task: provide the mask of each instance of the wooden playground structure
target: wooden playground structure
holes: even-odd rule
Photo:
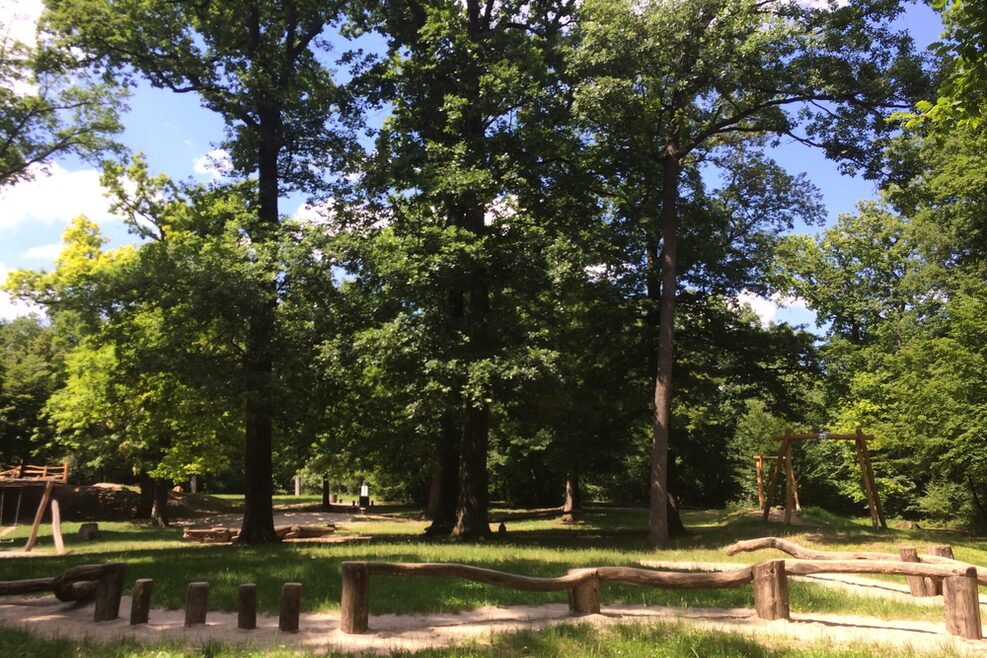
[[[14,530],[19,525],[21,506],[25,489],[33,487],[43,487],[41,498],[35,513],[28,540],[23,550],[29,553],[37,542],[38,532],[46,510],[50,507],[52,530],[57,555],[65,555],[65,549],[61,529],[61,519],[58,501],[53,498],[54,486],[68,483],[69,464],[62,464],[55,466],[22,464],[18,466],[0,466],[0,537]],[[13,506],[13,523],[9,526],[2,526],[8,504]],[[14,496],[16,491],[16,503]]]
[[[785,523],[790,525],[793,509],[801,509],[792,461],[792,441],[822,440],[854,441],[857,459],[861,469],[863,483],[873,528],[888,528],[875,481],[870,453],[866,441],[874,439],[872,435],[863,434],[859,428],[854,434],[809,433],[795,434],[788,430],[783,434],[772,436],[774,440],[781,442],[778,454],[773,457],[755,456],[759,502],[761,506],[763,520],[767,521],[773,502],[781,470],[785,469]],[[773,459],[775,462],[769,487],[764,491],[763,459]]]

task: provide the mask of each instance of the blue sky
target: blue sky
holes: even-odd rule
[[[99,173],[90,165],[72,158],[50,162],[45,173],[39,173],[32,182],[23,182],[0,193],[0,280],[11,270],[20,268],[51,269],[60,248],[60,236],[68,223],[81,213],[98,222],[113,246],[134,241],[118,218],[111,215],[99,184]],[[129,101],[130,110],[124,117],[125,131],[121,141],[133,151],[145,153],[152,171],[163,171],[175,179],[191,179],[204,182],[216,176],[206,161],[223,137],[223,125],[216,115],[200,107],[196,96],[176,94],[143,86],[136,89]],[[775,151],[775,158],[791,172],[806,172],[822,192],[831,224],[840,213],[852,212],[857,202],[875,196],[874,183],[842,175],[820,153],[797,144],[784,144]],[[32,40],[33,24],[41,10],[41,0],[0,0],[0,23],[8,26],[13,37],[26,41]],[[910,6],[901,24],[922,48],[936,40],[942,28],[938,16],[921,2]],[[814,315],[796,303],[792,308],[781,308],[771,300],[747,299],[765,319],[812,325]],[[0,292],[0,317],[7,318],[29,311]],[[296,197],[282,203],[282,213],[295,213],[301,201]]]

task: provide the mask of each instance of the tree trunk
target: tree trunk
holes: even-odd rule
[[[451,535],[460,539],[479,539],[490,535],[487,505],[487,471],[486,464],[488,448],[489,418],[489,408],[486,403],[468,408],[463,441],[460,475],[460,490],[456,513],[456,524]]]
[[[146,471],[141,470],[139,474],[139,495],[138,506],[136,515],[138,519],[150,519],[154,504],[155,486],[155,480],[149,476]]]
[[[675,311],[677,245],[677,203],[678,199],[679,153],[673,141],[666,149],[663,160],[662,195],[660,216],[662,236],[661,268],[662,276],[658,339],[658,368],[655,385],[653,416],[653,437],[650,474],[650,504],[648,542],[653,548],[665,548],[669,543],[668,489],[668,459],[673,363],[673,342]]]
[[[153,504],[150,513],[150,517],[153,523],[160,527],[167,527],[169,523],[167,508],[167,503],[169,491],[171,487],[171,480],[156,478],[153,481]]]
[[[565,499],[562,510],[562,516],[561,521],[564,523],[572,523],[576,521],[579,514],[582,510],[581,499],[581,492],[579,484],[578,472],[574,470],[567,471],[565,490]]]
[[[275,325],[276,285],[273,277],[263,288],[265,298],[259,301],[248,321],[247,338],[244,357],[245,395],[244,404],[245,426],[245,489],[244,516],[238,542],[248,544],[281,541],[274,530],[273,513],[272,435],[273,429],[273,368],[272,347]],[[260,137],[258,149],[258,218],[250,233],[250,238],[262,248],[276,239],[279,222],[278,203],[279,190],[277,162],[279,149],[280,117],[272,108],[260,110]]]
[[[449,535],[455,526],[459,492],[460,449],[461,438],[457,425],[453,419],[448,416],[443,421],[443,434],[440,444],[437,448],[433,463],[433,469],[429,495],[428,515],[432,522],[425,532],[427,536]]]

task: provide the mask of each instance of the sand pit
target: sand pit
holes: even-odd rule
[[[508,607],[487,607],[458,613],[371,616],[369,633],[362,635],[345,635],[339,629],[339,613],[303,613],[298,634],[279,633],[277,616],[258,615],[258,628],[251,631],[236,629],[236,613],[210,611],[207,625],[183,628],[184,612],[180,610],[153,610],[148,625],[130,626],[125,618],[99,623],[92,622],[92,607],[67,605],[49,597],[15,599],[10,597],[0,600],[0,625],[20,628],[40,636],[87,637],[103,641],[122,637],[148,644],[163,640],[196,645],[212,642],[260,648],[285,647],[311,650],[317,653],[331,649],[342,652],[383,654],[473,642],[487,643],[493,634],[567,623],[587,623],[601,626],[627,622],[680,623],[695,629],[733,632],[760,639],[776,638],[796,642],[859,642],[906,646],[938,655],[947,647],[963,655],[987,656],[987,641],[973,642],[948,635],[942,623],[914,621],[890,621],[873,618],[818,614],[793,614],[793,622],[760,620],[748,609],[687,609],[658,606],[604,606],[601,614],[572,618],[564,604]],[[131,602],[125,596],[121,608],[124,618]]]

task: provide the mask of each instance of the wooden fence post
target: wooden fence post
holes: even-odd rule
[[[369,608],[369,570],[367,562],[343,562],[341,566],[342,580],[341,611],[340,628],[344,633],[353,634],[361,634],[366,632],[368,628]]]
[[[928,547],[929,554],[950,559],[954,559],[954,554],[951,545],[937,545]],[[934,589],[933,595],[939,595],[943,594],[943,588],[942,577],[930,578],[932,586]]]
[[[982,636],[977,577],[974,570],[974,576],[950,576],[943,579],[943,594],[946,626],[949,633],[968,639],[981,640]]]
[[[907,580],[910,592],[913,597],[920,597],[935,596],[937,593],[936,583],[934,579],[920,576],[907,576]],[[905,546],[899,548],[899,556],[903,562],[917,563],[921,562],[916,547]]]
[[[784,560],[773,560],[754,565],[752,569],[755,607],[756,613],[759,618],[768,620],[781,619],[790,619],[789,595]]]
[[[577,585],[568,592],[569,597],[569,610],[572,615],[600,614],[600,594],[599,590],[600,580],[594,569],[582,569],[571,569],[566,573],[571,574],[592,572],[592,577]]]
[[[256,629],[257,589],[256,584],[250,583],[246,584],[239,584],[237,592],[238,614],[237,627],[240,629]]]
[[[130,619],[130,625],[146,624],[149,620],[150,603],[153,587],[153,579],[136,579],[132,595]]]
[[[299,628],[300,604],[302,587],[302,583],[285,583],[282,588],[280,600],[279,629],[283,632],[297,632]]]
[[[207,615],[209,586],[208,582],[192,582],[187,585],[186,601],[185,620],[184,625],[188,627],[199,624],[205,624]]]
[[[111,564],[112,570],[96,582],[95,593],[94,620],[98,622],[112,620],[118,618],[121,601],[126,564],[121,563]]]

